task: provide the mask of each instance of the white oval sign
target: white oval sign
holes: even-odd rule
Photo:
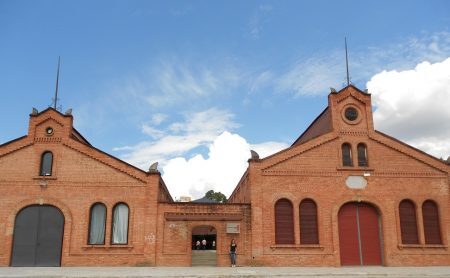
[[[366,187],[367,186],[367,182],[365,178],[361,176],[348,176],[346,180],[346,186],[352,189],[362,189]]]

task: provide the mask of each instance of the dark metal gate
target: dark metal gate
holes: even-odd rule
[[[339,242],[341,261],[341,265],[382,265],[381,239],[381,226],[378,211],[372,206],[365,203],[349,203],[342,206],[338,214],[339,234]]]
[[[55,207],[47,205],[40,206],[36,205],[32,205],[27,207],[20,211],[16,217],[14,229],[13,249],[12,253],[11,266],[60,266],[61,260],[62,240],[63,236],[64,218],[60,210]]]

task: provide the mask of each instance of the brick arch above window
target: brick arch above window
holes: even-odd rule
[[[275,204],[275,244],[295,244],[294,234],[293,204],[287,199],[283,198],[278,200]]]
[[[419,244],[419,241],[417,228],[416,211],[416,207],[414,203],[410,200],[405,199],[400,202],[399,206],[399,210],[401,234],[402,244]]]
[[[51,176],[52,174],[53,157],[53,153],[50,151],[46,151],[42,154],[41,159],[39,176]]]
[[[129,217],[129,208],[127,204],[123,202],[120,202],[115,205],[113,209],[112,229],[111,244],[128,244],[128,239]]]
[[[315,202],[311,199],[305,199],[301,201],[299,206],[300,226],[300,244],[319,244],[318,226],[317,213],[317,206]]]
[[[368,161],[367,148],[366,144],[363,143],[359,143],[357,146],[358,164],[358,166],[363,167],[369,166],[368,165]]]
[[[342,165],[345,166],[353,166],[352,157],[352,151],[351,146],[349,143],[345,143],[341,145],[342,157]]]
[[[422,211],[424,231],[425,241],[426,244],[442,244],[439,217],[438,206],[434,201],[430,200],[426,200],[422,205]]]
[[[107,213],[106,206],[102,203],[98,202],[92,205],[90,209],[89,235],[88,244],[97,245],[103,245],[105,242],[106,217]]]

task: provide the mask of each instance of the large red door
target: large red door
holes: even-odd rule
[[[339,230],[339,237],[341,261],[341,265],[382,265],[380,231],[379,216],[376,209],[371,205],[363,203],[349,203],[342,206],[338,214]]]

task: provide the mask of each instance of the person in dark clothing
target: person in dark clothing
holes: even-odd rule
[[[231,241],[229,250],[231,262],[231,267],[235,267],[236,265],[236,254],[237,244],[236,244],[234,239],[231,240]]]

